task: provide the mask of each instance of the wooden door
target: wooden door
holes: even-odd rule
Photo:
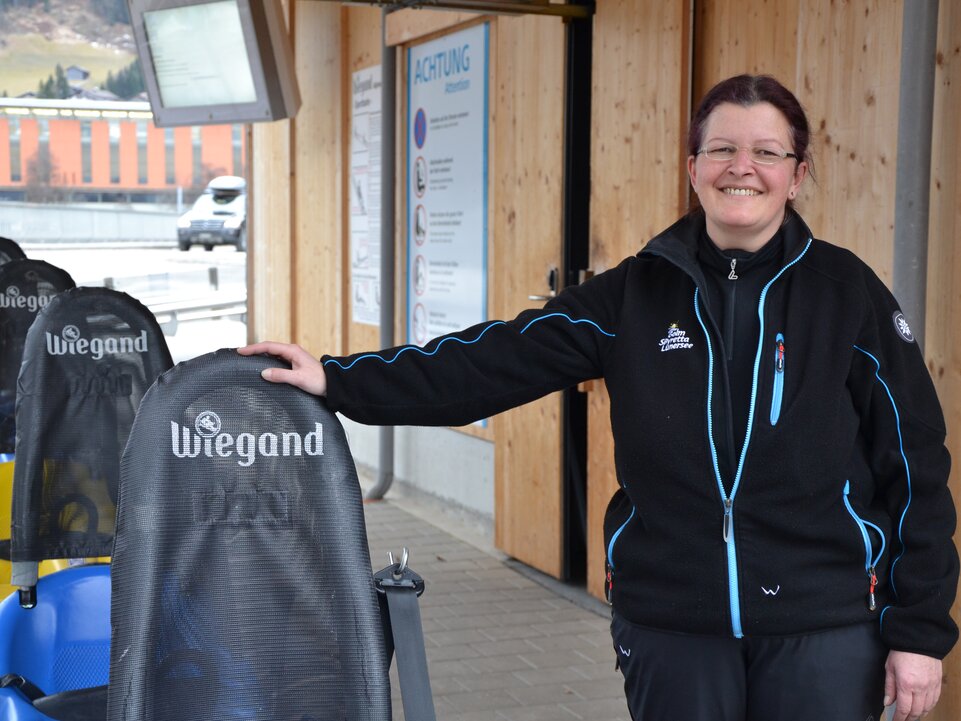
[[[563,137],[565,31],[563,23],[555,18],[530,17],[518,18],[499,17],[492,38],[492,135],[491,139],[492,217],[491,249],[493,317],[510,318],[522,310],[543,305],[527,296],[548,293],[547,276],[552,267],[560,270],[562,241]],[[521,561],[557,578],[563,573],[562,394],[555,394],[494,418],[495,454],[495,546]]]

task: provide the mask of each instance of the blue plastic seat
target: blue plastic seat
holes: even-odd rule
[[[110,609],[111,591],[109,566],[100,564],[71,567],[41,578],[38,583],[38,604],[28,611],[20,607],[16,593],[0,602],[0,663],[1,675],[14,674],[23,677],[47,694],[105,685],[108,681],[110,645]],[[49,721],[49,717],[38,712],[17,688],[0,688],[0,718],[4,721]]]

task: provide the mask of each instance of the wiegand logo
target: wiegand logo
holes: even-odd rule
[[[313,430],[303,435],[297,432],[263,433],[258,436],[245,432],[234,435],[223,431],[221,418],[215,411],[207,410],[197,415],[192,428],[170,421],[172,453],[179,458],[196,458],[202,455],[211,458],[233,458],[241,466],[248,467],[257,461],[258,457],[324,456],[323,443],[323,425],[315,422]]]
[[[220,432],[222,424],[218,415],[211,411],[206,411],[199,414],[195,422],[195,429],[198,435],[204,438],[211,438],[215,436]]]
[[[4,292],[0,295],[0,308],[8,308],[25,309],[34,313],[48,304],[52,297],[49,295],[23,295],[18,286],[12,285],[6,288]]]
[[[137,353],[146,353],[149,349],[147,334],[146,330],[141,331],[139,336],[104,337],[84,338],[76,325],[66,325],[62,330],[59,336],[46,331],[46,348],[49,355],[91,355],[95,360],[99,360],[108,354],[113,355]]]

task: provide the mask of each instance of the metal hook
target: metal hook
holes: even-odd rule
[[[409,552],[407,546],[402,549],[401,561],[393,573],[394,577],[400,577],[407,568],[409,557]],[[392,567],[395,564],[393,553],[389,551],[388,556],[389,563]]]

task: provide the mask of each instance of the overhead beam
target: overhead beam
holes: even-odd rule
[[[390,10],[409,9],[441,9],[474,11],[487,14],[538,15],[571,18],[586,18],[592,16],[595,11],[594,4],[560,4],[489,0],[354,0],[347,2],[340,0],[314,0],[322,2],[337,2],[348,5],[372,5]]]

